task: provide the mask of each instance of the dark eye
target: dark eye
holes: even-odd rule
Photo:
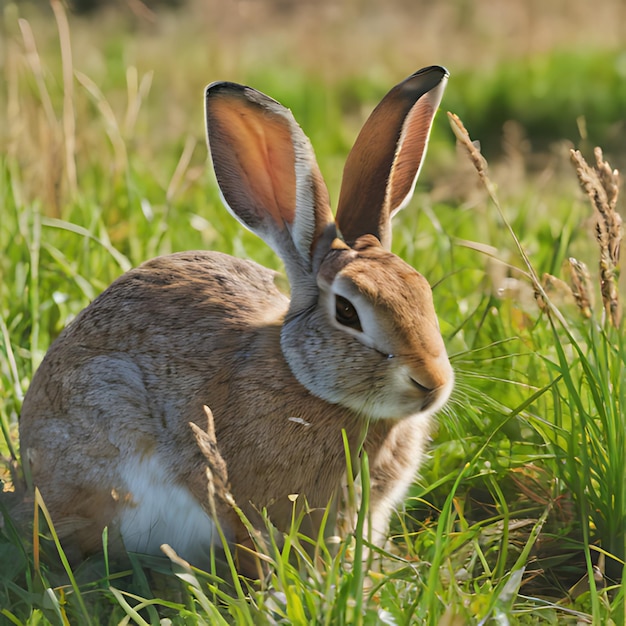
[[[343,297],[336,294],[335,302],[336,308],[336,320],[341,324],[359,331],[362,331],[362,329],[359,317],[355,308],[350,301]]]

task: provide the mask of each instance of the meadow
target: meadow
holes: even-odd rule
[[[624,197],[616,169],[626,171],[626,5],[618,0],[601,2],[407,1],[286,2],[191,0],[175,11],[124,0],[93,15],[73,15],[59,2],[0,4],[0,582],[0,624],[441,624],[626,624],[626,348],[620,298],[619,248]],[[457,381],[451,402],[440,414],[427,461],[391,526],[389,546],[360,565],[366,541],[358,532],[367,513],[367,468],[357,531],[332,547],[319,540],[312,560],[296,521],[283,546],[265,546],[271,573],[260,584],[229,576],[229,563],[214,572],[198,572],[176,558],[148,559],[134,555],[122,573],[98,557],[72,570],[46,521],[45,503],[32,498],[21,470],[18,434],[19,408],[32,376],[51,342],[77,313],[124,271],[154,256],[180,250],[216,249],[282,270],[269,247],[237,224],[221,205],[205,147],[202,96],[204,85],[219,78],[250,84],[287,105],[311,139],[332,198],[337,200],[344,160],[364,119],[389,87],[424,65],[444,64],[452,73],[414,199],[394,222],[394,251],[428,278]],[[459,115],[470,137],[446,112]]]

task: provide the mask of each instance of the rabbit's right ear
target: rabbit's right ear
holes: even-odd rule
[[[425,153],[433,119],[441,100],[448,76],[447,70],[439,66],[430,66],[415,73],[397,85],[388,93],[374,110],[363,127],[346,161],[337,212],[337,223],[347,243],[351,245],[361,235],[374,234],[385,248],[391,248],[391,219],[411,198]]]
[[[327,227],[334,222],[329,202],[328,192],[319,169],[309,140],[298,125],[290,111],[274,100],[254,89],[230,82],[217,82],[206,88],[206,120],[208,141],[216,177],[226,206],[237,219],[267,242],[282,258],[292,286],[310,271],[314,245]]]

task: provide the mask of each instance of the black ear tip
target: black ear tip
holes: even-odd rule
[[[220,95],[239,94],[249,88],[243,85],[237,83],[226,81],[216,81],[209,84],[205,89],[205,99],[209,99],[211,97]]]
[[[237,83],[226,81],[217,81],[208,85],[205,89],[205,105],[208,107],[210,100],[223,97],[236,99],[240,102],[246,102],[254,106],[258,106],[268,110],[275,114],[284,115],[286,110],[279,102],[259,91],[251,87]]]
[[[436,79],[442,80],[450,76],[449,71],[445,67],[436,65],[432,65],[419,70],[409,77],[409,79],[420,76],[425,78],[427,76],[432,78],[433,80]]]
[[[410,99],[416,99],[429,92],[438,88],[443,89],[449,75],[448,71],[445,67],[435,65],[420,69],[399,84],[397,88]]]

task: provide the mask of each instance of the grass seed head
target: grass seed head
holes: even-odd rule
[[[595,167],[590,166],[579,151],[571,150],[570,155],[583,191],[588,195],[595,210],[596,216],[595,231],[600,253],[599,265],[600,271],[601,292],[605,311],[614,327],[618,327],[621,320],[621,308],[618,287],[620,244],[623,235],[622,220],[616,209],[620,183],[618,171],[610,168],[608,162],[604,161],[601,149],[597,147],[594,152],[596,163]]]
[[[570,256],[567,266],[569,270],[570,282],[573,294],[577,305],[582,314],[586,318],[591,318],[593,305],[593,292],[590,274],[586,264]]]

